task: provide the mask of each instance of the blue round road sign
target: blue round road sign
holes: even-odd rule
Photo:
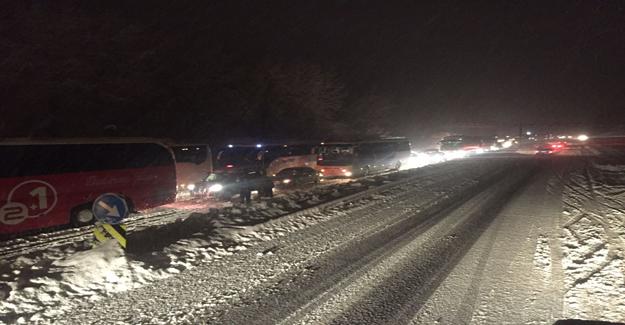
[[[102,223],[113,224],[119,224],[128,216],[129,210],[126,201],[119,195],[112,193],[106,193],[99,196],[93,203],[92,211],[96,219]]]

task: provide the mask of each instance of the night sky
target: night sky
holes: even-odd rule
[[[0,15],[0,94],[4,99],[0,111],[6,117],[0,124],[1,136],[70,136],[101,135],[105,125],[113,125],[120,135],[166,136],[180,138],[294,136],[308,120],[315,120],[313,134],[329,134],[334,129],[373,129],[385,134],[406,135],[416,138],[432,133],[466,128],[498,130],[520,125],[593,128],[625,124],[625,2],[621,1],[398,1],[135,1],[90,1],[87,5],[77,1],[4,1]],[[292,112],[308,112],[317,108],[325,113],[296,114]],[[284,114],[305,116],[292,121]]]

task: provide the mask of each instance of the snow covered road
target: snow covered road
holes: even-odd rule
[[[6,323],[23,322],[74,324],[82,323],[223,324],[411,323],[416,324],[551,324],[561,319],[588,319],[625,322],[625,222],[623,204],[625,200],[625,159],[614,153],[607,158],[578,156],[541,159],[513,157],[457,161],[378,179],[374,187],[365,180],[313,194],[301,194],[303,199],[261,203],[251,207],[237,206],[189,216],[185,220],[137,231],[135,250],[125,254],[113,245],[90,250],[57,252],[48,270],[25,270],[38,264],[18,257],[11,264],[10,273],[0,274],[12,289],[0,305],[0,320]],[[54,251],[43,252],[39,258],[54,255]]]

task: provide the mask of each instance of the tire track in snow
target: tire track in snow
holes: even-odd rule
[[[393,272],[393,276],[387,279],[368,293],[366,297],[353,304],[351,308],[334,319],[333,323],[345,324],[362,322],[395,324],[408,322],[424,304],[438,286],[492,221],[497,214],[530,177],[530,173],[525,174],[519,173],[513,178],[504,179],[500,185],[507,183],[503,186],[499,187],[494,195],[485,200],[480,200],[480,204],[459,224],[450,229],[447,236],[439,238],[433,242],[425,244],[422,250],[411,257],[408,262]]]

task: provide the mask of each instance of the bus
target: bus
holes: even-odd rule
[[[374,173],[390,170],[399,170],[402,164],[406,162],[410,156],[410,142],[404,138],[393,138],[369,141],[321,143],[317,148],[317,168],[321,177],[327,178],[336,177],[342,177],[365,176]]]
[[[224,199],[228,199],[244,189],[258,192],[260,197],[269,197],[273,195],[274,182],[280,173],[303,169],[315,174],[316,157],[314,144],[290,143],[289,144],[251,145],[229,145],[219,150],[216,156],[214,169],[212,174],[194,186],[193,194],[201,194]],[[243,188],[240,184],[247,184]]]
[[[206,178],[212,171],[212,159],[210,147],[206,144],[173,144],[169,145],[174,155],[177,185],[177,200],[188,198],[194,190],[197,183]]]
[[[176,194],[176,175],[174,158],[169,148],[157,141],[148,139],[115,139],[91,141],[87,140],[47,140],[17,139],[0,141],[0,214],[0,237],[64,225],[81,226],[90,224],[95,220],[91,210],[93,201],[100,195],[106,193],[113,193],[123,196],[127,201],[131,211],[138,211],[174,202]]]
[[[445,136],[440,142],[440,151],[444,153],[447,159],[461,158],[472,155],[482,153],[489,150],[491,146],[495,143],[494,139],[490,139],[485,137],[460,135]]]
[[[268,177],[273,177],[285,169],[294,168],[309,168],[315,171],[317,160],[316,162],[315,144],[303,144],[299,144],[239,145],[229,145],[218,152],[215,166],[216,170],[225,171],[240,169],[253,169],[258,170]]]

